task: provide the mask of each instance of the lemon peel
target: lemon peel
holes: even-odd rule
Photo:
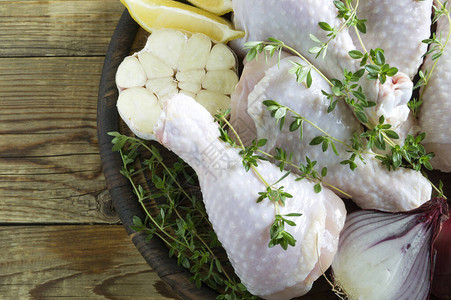
[[[170,28],[179,30],[189,34],[202,33],[208,36],[214,43],[226,43],[233,39],[239,38],[244,36],[244,32],[233,29],[232,24],[225,19],[199,8],[176,1],[170,0],[121,0],[128,10],[133,19],[142,27],[147,31],[152,32],[157,29],[166,28]]]
[[[233,10],[232,0],[188,0],[190,3],[200,8],[212,13],[216,15],[223,15]]]

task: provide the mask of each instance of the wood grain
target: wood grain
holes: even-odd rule
[[[90,299],[178,299],[171,290],[150,268],[127,237],[123,226],[107,225],[101,225],[79,226],[16,226],[0,227],[0,247],[2,251],[0,258],[0,299],[63,299],[77,299],[81,298]]]
[[[118,218],[111,208],[111,204],[106,188],[98,153],[96,125],[96,99],[103,58],[91,57],[56,57],[51,58],[0,58],[0,168],[0,222],[63,223],[86,223],[117,222]]]
[[[42,1],[29,0],[11,1],[0,0],[0,219],[0,299],[176,299],[172,290],[148,265],[127,236],[123,225],[83,225],[87,223],[117,223],[119,219],[113,208],[101,168],[96,131],[97,93],[104,57],[114,29],[124,9],[119,0],[64,0]],[[73,225],[51,225],[56,223],[73,223]]]
[[[11,1],[5,0],[0,0],[0,56],[82,56],[105,55],[112,33],[124,9],[119,0],[51,0],[46,1],[24,0]]]

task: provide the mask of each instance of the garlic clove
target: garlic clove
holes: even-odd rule
[[[205,76],[202,82],[202,87],[205,89],[216,92],[224,94],[229,95],[233,92],[238,82],[238,76],[234,71],[230,70],[215,70],[211,71],[208,71]]]
[[[154,31],[149,37],[147,42],[143,50],[154,53],[158,57],[174,70],[178,68],[179,64],[180,58],[184,50],[186,42],[188,37],[183,33],[179,31],[170,29],[160,29]]]
[[[147,79],[146,75],[143,68],[141,64],[136,57],[130,56],[125,58],[118,68],[115,79],[117,85],[120,90],[127,88],[139,87],[144,85]]]
[[[210,114],[215,115],[217,114],[219,110],[225,110],[229,108],[231,104],[231,100],[230,97],[226,96],[225,95],[220,93],[207,90],[202,90],[194,97],[193,98],[199,103],[207,109],[210,113]]]
[[[166,77],[172,77],[174,74],[174,70],[170,67],[163,61],[154,54],[150,52],[142,51],[138,53],[138,58],[141,64],[148,79],[152,79]]]
[[[117,103],[117,108],[121,117],[134,134],[143,139],[155,139],[153,131],[153,127],[162,111],[157,99],[150,91],[142,87],[137,87],[123,90],[119,95]]]
[[[217,70],[225,70],[230,69],[234,70],[237,64],[237,60],[236,56],[229,47],[223,44],[215,44],[212,48],[206,64],[206,71]]]
[[[211,45],[211,40],[204,34],[199,33],[193,35],[189,38],[187,42],[180,58],[179,65],[179,71],[196,70],[203,70],[206,64],[210,53]]]
[[[180,90],[184,90],[192,93],[195,94],[201,90],[201,85],[199,84],[188,82],[180,82],[178,85],[178,86]]]
[[[181,82],[200,83],[201,83],[203,79],[205,76],[205,70],[201,69],[203,70],[195,70],[183,71],[179,71],[176,75],[176,77],[177,81]]]
[[[162,107],[164,100],[164,98],[172,95],[178,92],[178,88],[177,84],[172,77],[167,77],[163,78],[160,78],[148,80],[145,87],[159,98],[160,105]]]

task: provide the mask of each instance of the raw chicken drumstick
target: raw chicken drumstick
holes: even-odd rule
[[[343,79],[343,69],[354,72],[360,69],[359,61],[351,58],[347,52],[356,49],[347,28],[343,29],[329,44],[325,58],[319,57],[315,60],[315,55],[309,53],[309,49],[319,45],[310,38],[311,33],[323,42],[328,41],[327,32],[320,28],[318,22],[326,22],[332,27],[337,29],[341,27],[343,21],[337,17],[338,12],[332,0],[304,0],[300,1],[284,0],[233,0],[234,16],[233,20],[236,28],[245,31],[245,37],[231,42],[232,48],[243,56],[244,52],[244,43],[250,41],[264,41],[270,38],[275,38],[296,49],[330,79],[332,78]],[[407,121],[410,110],[407,105],[412,93],[412,83],[406,74],[399,72],[392,78],[388,77],[385,83],[381,84],[376,80],[367,80],[365,75],[360,83],[368,100],[376,102],[376,106],[365,109],[370,123],[377,124],[380,116],[384,115],[386,122],[392,125],[394,130],[402,137],[410,130],[410,126],[401,126]]]
[[[371,49],[382,48],[384,52],[386,63],[404,73],[411,79],[416,75],[420,66],[423,61],[423,55],[427,50],[427,45],[421,41],[430,37],[431,16],[432,8],[432,0],[421,1],[403,0],[360,0],[357,9],[357,14],[358,18],[367,20],[365,24],[367,29],[365,34],[359,33],[360,36],[366,49]],[[358,50],[363,50],[354,29],[351,29],[350,34]]]
[[[357,18],[366,20],[366,34],[359,33],[361,39],[366,49],[373,49],[380,48],[384,50],[385,61],[392,67],[396,67],[401,72],[405,74],[412,80],[417,73],[419,67],[423,61],[423,55],[427,50],[427,45],[421,41],[430,37],[431,16],[432,6],[432,0],[421,1],[403,0],[394,1],[390,0],[360,0],[357,9]],[[418,127],[415,123],[413,115],[409,114],[408,119],[399,127],[394,128],[400,137],[399,141],[403,141],[408,133],[414,134],[418,131]],[[356,33],[355,28],[349,31],[353,41],[358,50],[364,52]],[[406,91],[405,95],[410,97],[410,93]],[[412,86],[405,86],[411,90]],[[406,98],[403,102],[410,100]]]
[[[451,81],[451,44],[447,44],[426,86],[423,86],[420,91],[420,95],[423,95],[423,103],[420,108],[419,115],[419,124],[422,131],[427,133],[423,143],[428,152],[434,152],[435,156],[431,161],[433,167],[444,172],[451,172],[451,102],[449,85]],[[443,16],[438,21],[436,37],[440,38],[443,44],[449,32],[449,25],[447,17]],[[436,52],[427,55],[423,68],[423,72],[430,71],[435,61],[431,58]]]
[[[264,41],[270,38],[275,38],[294,48],[302,54],[329,78],[336,78],[341,79],[345,68],[351,71],[356,71],[357,66],[354,60],[347,53],[356,49],[347,29],[342,30],[328,46],[327,54],[324,59],[320,58],[315,59],[315,54],[310,54],[307,50],[318,45],[308,35],[313,34],[322,41],[328,41],[327,32],[319,27],[318,22],[327,22],[331,27],[339,28],[342,23],[337,17],[337,10],[331,0],[320,1],[316,0],[304,0],[300,1],[282,0],[233,0],[233,6],[234,12],[233,21],[236,28],[245,31],[245,37],[231,41],[232,48],[241,56],[245,55],[244,43],[250,41]]]
[[[320,77],[318,73],[312,71],[313,81],[312,85],[309,89],[303,84],[298,83],[294,74],[288,73],[293,65],[291,61],[304,64],[302,60],[295,56],[282,59],[279,64],[267,69],[265,74],[248,95],[244,93],[232,93],[232,102],[247,103],[249,109],[240,111],[231,119],[242,120],[237,128],[239,136],[243,128],[256,128],[256,139],[268,139],[267,143],[261,150],[274,153],[276,147],[280,147],[293,154],[293,163],[297,165],[301,163],[306,164],[306,155],[313,161],[317,161],[316,170],[320,171],[324,167],[328,167],[328,173],[324,180],[351,195],[354,202],[363,208],[369,208],[387,211],[403,211],[415,208],[431,198],[431,186],[421,173],[409,169],[399,168],[394,171],[388,171],[370,152],[363,154],[365,164],[356,158],[357,168],[352,172],[348,165],[343,165],[339,163],[349,158],[348,148],[337,142],[335,144],[340,155],[335,155],[330,148],[327,152],[323,152],[320,146],[309,146],[310,141],[317,136],[324,136],[321,132],[305,122],[303,126],[303,139],[300,140],[298,131],[290,132],[288,127],[292,120],[289,112],[282,132],[262,102],[269,99],[276,101],[283,105],[287,106],[315,124],[333,137],[349,144],[354,132],[361,133],[362,129],[360,124],[346,105],[342,102],[338,102],[337,106],[331,113],[327,112],[329,100],[322,94],[321,90],[331,93],[330,88],[324,79]],[[265,64],[265,59],[247,63],[246,68],[258,69],[252,64]],[[247,76],[242,76],[236,91],[241,91],[241,85],[246,85]],[[241,122],[251,118],[254,121],[247,126]],[[257,75],[252,73],[251,80]],[[248,74],[245,69],[243,74]],[[248,131],[246,136],[252,132]]]
[[[346,213],[343,203],[335,194],[325,188],[319,193],[314,192],[313,183],[307,180],[295,181],[296,176],[290,175],[275,186],[284,186],[285,191],[291,194],[294,198],[287,198],[286,205],[280,207],[280,214],[301,213],[302,216],[291,218],[297,226],[286,228],[297,241],[296,246],[283,250],[279,245],[269,248],[270,228],[276,213],[274,205],[267,199],[257,204],[258,193],[264,191],[266,187],[253,171],[246,172],[243,168],[238,150],[219,140],[218,125],[204,108],[190,97],[179,94],[168,100],[154,129],[155,134],[159,142],[185,160],[197,173],[208,217],[234,268],[236,273],[250,292],[266,299],[283,300],[303,295],[309,291],[314,280],[321,276],[320,263],[323,270],[328,268],[337,249],[338,235],[343,226]],[[258,171],[268,183],[274,183],[283,175],[277,167],[266,161],[259,161]]]

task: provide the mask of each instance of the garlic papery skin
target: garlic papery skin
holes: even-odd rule
[[[349,299],[401,299],[418,300],[427,299],[430,290],[432,265],[432,245],[440,229],[440,225],[448,215],[448,207],[446,201],[442,198],[434,198],[415,210],[397,213],[390,213],[373,210],[362,210],[351,213],[347,217],[345,225],[340,237],[338,250],[332,264],[333,275],[335,283],[348,295]]]

